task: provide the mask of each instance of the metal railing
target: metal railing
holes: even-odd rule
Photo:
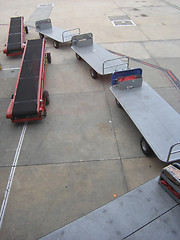
[[[180,146],[180,142],[178,142],[174,144],[170,147],[169,153],[167,158],[167,162],[169,162],[171,155],[175,154],[180,153],[180,149],[178,150],[173,151],[173,148],[178,145]]]
[[[129,58],[127,57],[122,56],[122,57],[112,59],[104,61],[103,64],[102,69],[103,67],[103,74],[105,74],[105,70],[109,68],[113,68],[114,70],[114,72],[119,71],[120,71],[120,70],[118,67],[125,65],[125,67],[121,69],[122,70],[128,69],[129,67]],[[115,64],[113,64],[109,66],[105,66],[106,64],[110,62],[116,61],[119,60],[121,61],[121,63]]]
[[[80,33],[80,28],[73,28],[75,29],[71,29],[63,31],[62,35],[62,39],[64,43],[65,42],[65,38],[67,38],[75,35],[79,35]],[[71,32],[73,31],[77,31],[77,33],[76,34]],[[66,33],[70,33],[68,34],[66,36]],[[71,39],[70,40],[71,42]]]

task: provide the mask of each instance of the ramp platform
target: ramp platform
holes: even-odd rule
[[[41,238],[40,240],[56,240],[60,239],[67,240],[89,240],[98,239],[107,240],[111,239],[115,240],[128,239],[138,240],[151,239],[179,239],[180,237],[179,225],[180,207],[174,199],[167,193],[164,190],[158,183],[158,178],[156,178],[143,185],[96,210],[77,220]]]

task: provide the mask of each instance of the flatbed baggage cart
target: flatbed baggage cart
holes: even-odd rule
[[[120,71],[128,68],[129,66],[129,59],[126,57],[116,57],[111,53],[102,47],[98,44],[94,42],[93,41],[93,34],[91,33],[86,33],[84,34],[78,35],[72,37],[72,47],[71,47],[74,51],[78,60],[82,59],[91,67],[90,72],[92,78],[96,79],[98,76],[98,74],[103,75],[111,74],[115,72],[116,71]]]
[[[24,27],[24,17],[22,16],[20,17],[12,17],[10,20],[8,35],[6,44],[4,49],[3,52],[5,54],[8,56],[20,55],[23,53],[25,38],[25,32],[28,33],[28,28],[26,27]]]
[[[142,136],[140,143],[141,144],[141,148],[145,155],[150,156],[153,151],[160,160],[164,162],[170,162],[180,160],[180,115],[147,83],[142,81],[142,70],[139,68],[135,69],[131,69],[126,71],[117,72],[112,75],[112,85],[110,89],[114,96],[117,104],[123,108],[129,116],[140,132]]]
[[[6,118],[10,119],[14,122],[23,122],[27,121],[40,120],[46,116],[46,107],[49,103],[49,95],[47,91],[44,91],[45,76],[46,70],[47,60],[50,64],[51,60],[51,54],[45,52],[45,39],[39,39],[37,40],[27,40],[26,44],[22,58],[22,60],[18,77],[14,93],[11,98],[11,102],[10,103],[6,114]]]
[[[39,34],[40,38],[44,38],[45,36],[49,38],[53,39],[53,46],[56,48],[58,48],[60,43],[63,43],[71,41],[72,37],[73,36],[79,34],[80,34],[80,30],[81,29],[77,28],[66,30],[60,28],[54,27],[52,26],[51,19],[43,19],[45,20],[36,21],[35,26],[36,26],[36,30]]]
[[[35,29],[35,22],[38,21],[45,19],[48,19],[54,6],[54,3],[49,3],[51,4],[39,4],[33,12],[29,17],[27,21],[26,20],[26,25],[31,28]]]

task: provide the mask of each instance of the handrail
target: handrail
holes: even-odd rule
[[[103,67],[102,65],[103,71],[103,75],[105,73],[105,69],[119,66],[126,64],[126,66],[127,64],[126,69],[129,68],[129,58],[127,57],[122,56],[122,57],[112,59],[108,60],[105,60],[103,63]],[[117,64],[105,67],[105,64],[108,62],[115,61],[116,60],[122,60],[121,64]],[[127,59],[127,63],[123,61],[122,59],[124,59],[122,58]]]
[[[66,37],[72,36],[76,35],[71,32],[72,31],[78,30],[77,36],[79,33],[80,35],[80,28],[75,28],[67,30],[66,30],[62,32],[62,39],[64,43]],[[72,33],[66,36],[64,36],[65,32],[66,34],[68,32]]]
[[[173,144],[170,148],[167,159],[167,162],[169,162],[171,154],[172,155],[173,154],[180,153],[180,150],[179,150],[172,152],[173,148],[178,145],[180,145],[180,142],[176,142],[178,143]]]

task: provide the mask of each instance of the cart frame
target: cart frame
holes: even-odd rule
[[[140,142],[143,153],[147,156],[151,156],[153,151],[159,159],[164,162],[171,162],[175,161],[180,160],[180,115],[149,85],[142,81],[142,70],[139,68],[136,69],[132,69],[125,71],[117,72],[112,75],[112,85],[110,88],[110,90],[113,94],[115,98],[117,105],[123,108],[131,119],[142,135],[141,141]]]
[[[82,59],[91,67],[90,72],[92,78],[96,79],[98,76],[98,74],[102,75],[106,75],[114,73],[114,72],[126,69],[129,67],[129,58],[124,56],[115,58],[114,55],[102,47],[98,44],[94,42],[93,41],[93,34],[91,33],[84,33],[86,34],[82,34],[75,36],[72,37],[72,47],[71,47],[74,51],[78,60]]]
[[[62,28],[53,27],[52,24],[51,19],[49,18],[47,19],[46,19],[38,21],[35,22],[36,31],[39,33],[40,38],[44,38],[45,36],[51,39],[53,39],[53,45],[56,49],[57,48],[59,47],[59,43],[65,43],[71,41],[71,40],[74,35],[76,35],[80,34],[80,28],[75,28],[67,30],[61,29]],[[75,32],[77,33],[72,33]]]

